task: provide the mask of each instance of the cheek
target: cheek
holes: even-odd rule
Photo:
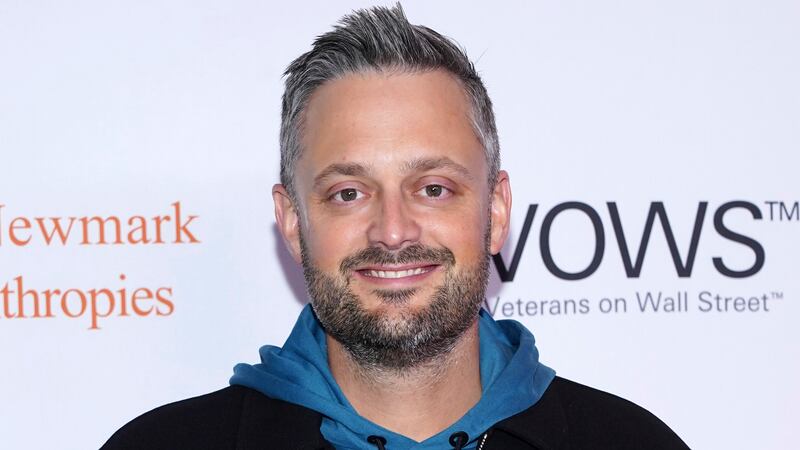
[[[306,232],[304,236],[310,259],[318,269],[330,272],[337,272],[342,259],[364,248],[366,244],[365,238],[366,234],[364,221],[348,220],[326,217],[324,218],[312,218]]]
[[[454,253],[457,263],[471,261],[483,256],[485,236],[488,224],[488,217],[484,214],[464,212],[448,219],[440,217],[426,221],[423,227],[424,231],[423,243],[430,245],[445,247],[449,249]]]

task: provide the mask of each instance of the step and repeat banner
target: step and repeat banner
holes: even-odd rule
[[[403,2],[410,21],[431,27],[457,40],[476,62],[496,107],[504,168],[509,172],[514,196],[513,220],[508,244],[494,260],[485,308],[497,319],[516,319],[534,331],[543,360],[565,377],[629,398],[657,414],[695,449],[790,449],[800,414],[800,280],[800,83],[800,7],[796,1],[672,2]],[[284,249],[274,224],[270,189],[277,180],[279,107],[284,67],[342,15],[369,2],[1,2],[0,7],[0,346],[2,350],[0,448],[95,449],[126,421],[158,405],[225,387],[235,362],[256,362],[261,344],[282,344],[307,298],[301,272]]]

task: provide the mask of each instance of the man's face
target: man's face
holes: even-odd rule
[[[501,173],[495,186],[488,185],[488,168],[483,148],[470,123],[470,106],[460,84],[443,71],[419,73],[359,74],[329,82],[316,90],[307,106],[303,136],[303,154],[296,163],[294,184],[297,204],[292,204],[280,185],[274,191],[279,226],[296,260],[302,261],[314,309],[326,330],[362,362],[394,367],[413,365],[446,350],[474,322],[487,282],[489,252],[498,252],[506,236],[510,198],[506,173]]]

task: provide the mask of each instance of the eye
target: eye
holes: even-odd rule
[[[365,195],[357,189],[353,188],[347,188],[339,191],[333,194],[330,198],[335,201],[340,202],[351,202],[361,198]]]
[[[439,184],[429,184],[420,190],[423,196],[434,198],[440,198],[445,197],[451,194],[453,192],[449,189]]]

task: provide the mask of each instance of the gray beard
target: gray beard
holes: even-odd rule
[[[481,305],[485,300],[485,291],[488,279],[489,253],[487,248],[478,263],[456,272],[454,256],[448,248],[437,249],[416,244],[397,252],[391,252],[375,247],[368,248],[346,258],[341,262],[339,276],[331,276],[320,271],[311,263],[306,246],[301,236],[302,261],[308,290],[314,311],[325,331],[345,348],[354,363],[366,372],[403,372],[447,356],[459,340],[475,321]],[[358,296],[348,287],[353,268],[366,264],[402,264],[411,262],[432,262],[441,265],[445,272],[444,282],[434,292],[427,306],[404,312],[394,317],[365,311]],[[376,290],[372,292],[388,304],[404,304],[416,293],[416,289]]]

